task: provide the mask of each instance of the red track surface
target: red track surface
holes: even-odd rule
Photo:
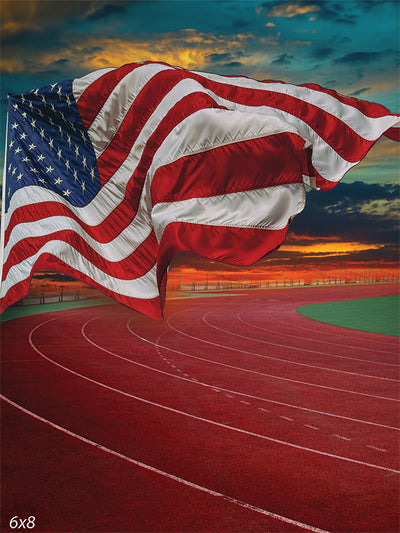
[[[395,285],[379,285],[304,289],[252,291],[235,295],[167,302],[166,320],[161,324],[116,305],[58,312],[17,319],[3,324],[2,445],[3,467],[2,531],[10,531],[10,518],[35,516],[35,531],[112,532],[155,531],[298,531],[389,532],[398,530],[399,464],[398,460],[399,404],[398,341],[393,337],[361,332],[318,323],[296,313],[296,307],[307,303],[395,294]]]

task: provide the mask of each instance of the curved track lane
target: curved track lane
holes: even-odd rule
[[[217,298],[168,301],[164,323],[157,323],[117,305],[58,312],[13,320],[4,324],[2,353],[3,479],[2,531],[10,531],[9,522],[13,516],[36,516],[36,531],[344,531],[398,531],[397,503],[400,471],[398,457],[399,419],[399,352],[396,338],[344,329],[312,321],[296,313],[295,308],[308,303],[395,294],[393,285],[254,291]]]

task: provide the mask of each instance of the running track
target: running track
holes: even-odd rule
[[[393,337],[339,328],[305,318],[294,311],[300,304],[396,294],[396,285],[384,285],[323,287],[294,289],[256,290],[228,295],[167,302],[165,322],[158,323],[116,304],[18,318],[2,324],[2,458],[3,464],[2,531],[10,531],[10,518],[35,516],[35,531],[47,532],[222,531],[287,531],[398,532],[399,464],[399,403],[398,341]]]

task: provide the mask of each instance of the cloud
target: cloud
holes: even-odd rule
[[[314,3],[307,4],[302,2],[295,3],[287,1],[288,2],[277,2],[269,3],[265,2],[257,9],[257,13],[264,16],[273,17],[279,17],[290,18],[320,11],[320,7]]]
[[[370,89],[370,87],[366,87],[357,90],[350,94],[350,96],[355,97],[359,96],[364,93],[369,91]]]
[[[338,64],[361,65],[375,61],[378,61],[387,57],[389,52],[394,52],[394,50],[384,51],[362,51],[352,52],[345,55],[341,57],[337,58],[332,62]]]
[[[295,59],[293,55],[291,54],[284,53],[279,56],[274,60],[270,63],[272,64],[281,65],[287,65],[289,64]]]
[[[319,60],[321,59],[325,59],[332,55],[334,51],[334,49],[330,47],[324,46],[317,46],[317,47],[313,49],[311,53],[312,57],[313,57]]]
[[[100,7],[98,5],[94,7],[92,11],[88,13],[85,17],[86,20],[95,21],[107,18],[113,15],[122,15],[126,13],[126,9],[125,6],[118,4],[106,4]]]

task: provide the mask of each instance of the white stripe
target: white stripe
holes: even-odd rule
[[[202,198],[193,198],[177,202],[163,203],[156,204],[152,212],[153,224],[157,238],[160,242],[165,227],[172,222],[183,222],[216,226],[243,228],[254,228],[280,230],[285,228],[290,217],[295,215],[303,209],[305,198],[304,188],[302,184],[289,184],[278,186]]]
[[[8,290],[14,285],[30,277],[34,263],[39,258],[41,254],[49,253],[58,258],[71,267],[95,280],[101,286],[116,293],[124,296],[145,299],[150,299],[155,298],[159,295],[156,276],[156,265],[143,276],[133,279],[124,280],[112,277],[101,270],[83,256],[74,248],[65,242],[57,240],[54,240],[47,243],[35,254],[12,266],[1,286],[0,297],[4,297]]]
[[[155,171],[161,166],[174,162],[182,157],[210,150],[216,147],[251,139],[261,138],[269,135],[281,133],[293,133],[298,135],[308,144],[313,146],[312,158],[314,167],[322,176],[331,181],[339,181],[350,168],[357,164],[348,162],[337,153],[303,121],[285,112],[266,107],[256,109],[247,106],[235,105],[221,99],[217,99],[218,103],[225,105],[230,105],[236,110],[203,109],[188,116],[172,131],[167,135],[154,156],[149,172],[150,177],[154,176]]]
[[[240,77],[234,78],[226,78],[218,75],[200,72],[196,72],[198,75],[213,81],[232,86],[254,89],[261,91],[289,95],[314,106],[338,118],[350,127],[353,131],[366,140],[376,140],[386,130],[396,124],[400,125],[400,117],[396,117],[389,115],[374,118],[366,115],[356,108],[351,105],[342,102],[333,96],[322,91],[318,91],[307,87],[302,87],[286,83],[263,83],[253,79]]]
[[[106,73],[116,69],[113,67],[107,68],[97,70],[90,73],[80,78],[74,79],[72,85],[72,91],[76,102],[78,102],[83,93],[86,89],[88,87],[94,82]]]
[[[285,517],[250,504],[200,485],[187,480],[122,454],[89,439],[81,435],[75,433],[53,422],[38,415],[16,403],[4,396],[0,395],[1,399],[24,413],[45,424],[67,435],[96,448],[97,449],[149,471],[162,476],[189,487],[222,499],[245,509],[250,510],[288,524],[316,533],[329,533],[328,531]]]
[[[138,68],[129,73],[118,83],[109,96],[88,130],[89,137],[91,140],[97,158],[100,157],[113,138],[139,93],[154,76],[163,71],[173,69],[165,65],[157,64],[149,64]]]
[[[15,226],[12,231],[4,251],[4,262],[6,262],[12,249],[20,240],[33,237],[40,237],[48,235],[58,231],[70,230],[80,235],[85,242],[100,255],[109,262],[119,262],[131,255],[145,240],[150,234],[152,230],[149,218],[140,208],[133,223],[122,230],[113,240],[103,243],[98,241],[92,237],[81,227],[79,223],[70,217],[58,216],[43,218],[34,222],[22,223]]]

